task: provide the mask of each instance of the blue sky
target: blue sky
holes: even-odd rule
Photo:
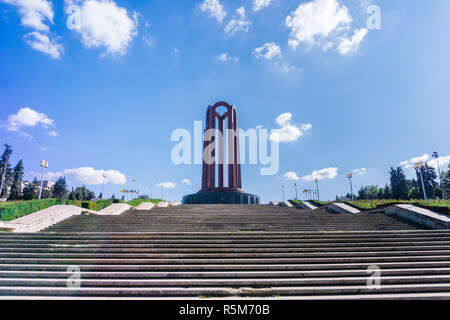
[[[142,1],[122,0],[56,1],[0,0],[0,143],[8,143],[14,147],[13,162],[23,158],[29,180],[40,170],[40,159],[48,160],[50,177],[65,174],[73,187],[85,183],[97,193],[102,189],[98,174],[109,169],[111,180],[105,186],[105,196],[119,195],[124,183],[131,189],[132,178],[137,178],[135,188],[148,195],[151,183],[173,183],[176,187],[165,190],[165,199],[175,200],[200,189],[201,165],[172,165],[171,150],[176,144],[170,140],[171,132],[179,127],[193,130],[193,120],[203,120],[208,104],[224,100],[237,106],[240,127],[247,129],[260,125],[269,129],[280,128],[275,119],[281,114],[290,113],[290,125],[294,128],[294,141],[280,143],[280,170],[276,176],[260,176],[260,166],[248,165],[243,166],[243,182],[245,191],[260,194],[265,202],[281,198],[281,184],[286,184],[286,198],[294,196],[293,180],[286,180],[285,173],[293,171],[298,178],[299,190],[313,186],[304,178],[315,170],[337,168],[337,175],[324,171],[320,185],[322,199],[330,199],[348,192],[347,172],[364,168],[361,175],[355,172],[354,186],[387,183],[389,166],[403,165],[411,177],[413,172],[405,161],[419,156],[428,162],[433,151],[439,151],[443,163],[449,163],[450,44],[447,33],[450,28],[450,2],[446,0],[422,1],[315,0],[311,1],[291,0],[202,0]],[[366,11],[371,4],[381,8],[381,29],[369,29],[366,22],[370,15]],[[70,4],[80,9],[79,29],[68,28],[67,23]],[[301,124],[310,124],[312,129],[301,131]],[[154,196],[160,196],[161,188],[154,187]],[[182,184],[183,179],[189,179],[193,185]]]

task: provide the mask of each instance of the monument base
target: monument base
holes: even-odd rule
[[[197,193],[184,196],[182,202],[184,204],[260,204],[260,197],[256,195],[242,192],[235,192],[225,191],[227,192],[219,191],[215,191],[207,192],[201,191]]]

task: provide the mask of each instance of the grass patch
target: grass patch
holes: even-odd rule
[[[434,211],[446,214],[450,214],[450,200],[430,200],[426,201],[414,200],[360,200],[356,201],[346,201],[342,202],[351,206],[364,211],[376,209],[380,209],[389,206],[399,204],[410,204],[414,205]]]
[[[146,202],[150,202],[156,204],[157,204],[163,201],[164,200],[158,199],[154,199],[150,200],[146,199],[136,199],[126,202],[127,203],[132,206],[135,207],[139,206],[141,204]]]

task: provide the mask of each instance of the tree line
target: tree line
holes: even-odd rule
[[[39,194],[40,183],[35,176],[32,183],[28,184],[23,188],[24,167],[23,160],[19,160],[15,166],[11,168],[11,163],[10,159],[13,151],[11,146],[4,144],[4,150],[0,158],[0,199],[7,199],[8,201],[37,199]],[[65,177],[59,177],[51,189],[47,188],[42,190],[41,197],[43,199],[50,198],[67,199],[71,200],[88,201],[95,198],[95,193],[84,186],[84,185],[76,188],[69,191]],[[102,194],[100,194],[98,198],[102,199]]]
[[[382,187],[375,185],[361,187],[355,198],[358,200],[385,200],[390,199],[407,200],[424,199],[424,189],[428,199],[444,199],[444,196],[448,199],[450,195],[450,164],[447,171],[441,172],[442,188],[444,192],[443,196],[437,174],[435,169],[427,164],[425,165],[419,168],[415,168],[416,177],[412,179],[407,179],[402,167],[391,167],[389,173],[390,179],[390,183]],[[351,194],[348,193],[345,197],[336,197],[337,200],[346,199],[352,199]],[[422,186],[422,177],[424,188]]]

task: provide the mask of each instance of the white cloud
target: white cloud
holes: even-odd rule
[[[338,168],[336,167],[329,167],[331,168],[327,168],[319,170],[315,170],[310,174],[303,177],[302,178],[303,180],[308,181],[321,180],[330,179],[334,179],[338,174]]]
[[[54,59],[60,59],[60,56],[64,49],[64,47],[48,37],[48,36],[42,33],[36,31],[29,33],[25,37],[27,44],[31,47],[36,50],[44,53],[48,55]]]
[[[49,27],[45,23],[46,19],[52,24],[54,15],[53,9],[51,1],[45,0],[0,0],[2,2],[18,7],[19,14],[21,15],[21,22],[23,26],[32,28],[36,30],[43,31],[49,31]]]
[[[357,169],[353,170],[353,173],[360,175],[368,174],[366,173],[368,172],[367,168],[359,168],[361,169]]]
[[[285,22],[287,27],[291,29],[291,32],[289,38],[289,45],[294,49],[302,43],[309,45],[315,44],[318,38],[322,38],[326,37],[336,30],[345,29],[349,29],[352,19],[348,12],[348,10],[344,5],[340,5],[337,0],[314,0],[309,2],[300,4],[298,8],[287,17]]]
[[[300,137],[307,131],[312,129],[312,126],[309,124],[302,124],[299,129],[291,120],[292,118],[292,113],[283,113],[278,116],[275,121],[282,129],[276,129],[272,131],[269,137],[271,141],[285,142],[284,143],[296,141]]]
[[[303,72],[303,69],[301,68],[295,67],[297,66],[286,64],[287,63],[278,64],[277,62],[274,64],[276,68],[277,67],[282,74],[286,75],[294,73],[299,73]]]
[[[158,188],[159,187],[166,189],[171,189],[175,188],[176,184],[172,182],[166,182],[158,184]]]
[[[229,22],[226,26],[225,29],[225,33],[229,33],[233,34],[239,31],[247,32],[251,23],[247,18],[246,16],[244,7],[241,7],[236,10],[237,15],[231,20]]]
[[[115,54],[122,55],[126,53],[127,48],[137,34],[138,16],[137,12],[130,13],[124,8],[118,6],[113,0],[88,0],[84,1],[78,0],[66,0],[66,5],[77,4],[80,8],[80,12],[79,21],[77,27],[74,31],[80,34],[83,45],[89,48],[106,48],[106,54]]]
[[[272,0],[253,0],[253,11],[259,11],[261,9],[268,7],[271,1]]]
[[[258,58],[262,57],[268,60],[270,60],[275,57],[280,57],[281,55],[281,49],[279,45],[273,42],[269,42],[271,43],[266,43],[262,46],[254,49],[253,52],[253,56],[254,54],[256,58]]]
[[[288,173],[284,174],[284,178],[287,180],[293,181],[297,181],[300,180],[296,173],[294,172],[286,172]]]
[[[50,136],[55,137],[59,135],[59,133],[57,131],[53,130],[51,132],[50,130],[47,134]]]
[[[200,8],[203,12],[207,11],[210,13],[210,17],[214,17],[216,18],[218,22],[222,23],[223,20],[227,14],[219,0],[205,0],[200,4]]]
[[[357,30],[354,31],[354,35],[350,38],[343,37],[337,49],[340,54],[344,55],[350,52],[356,52],[358,49],[360,44],[364,38],[368,33],[368,29],[364,28]]]
[[[47,116],[46,114],[38,112],[30,108],[26,107],[21,109],[15,114],[13,114],[8,117],[6,125],[6,129],[9,131],[17,132],[28,138],[32,139],[33,138],[30,134],[20,131],[26,127],[32,127],[41,126],[46,129],[54,126],[54,121]],[[48,134],[52,135],[52,130]]]
[[[64,174],[72,176],[76,180],[84,184],[93,185],[99,185],[103,183],[103,173],[106,173],[105,183],[122,184],[126,184],[126,176],[120,172],[116,170],[97,170],[91,167],[79,167],[81,168],[69,169],[64,170]]]
[[[350,30],[353,20],[346,6],[339,3],[339,0],[312,0],[312,1],[300,4],[297,9],[288,16],[285,21],[286,26],[291,30],[288,43],[291,48],[295,49],[302,44],[308,47],[312,47],[319,44],[325,52],[334,47],[342,55],[357,51],[361,43],[368,33],[368,28],[355,29],[352,36],[349,37],[342,32]]]
[[[400,165],[404,167],[406,169],[413,168],[415,163],[420,162],[426,163],[432,157],[428,154],[423,154],[422,156],[414,157],[408,160],[407,160],[400,162]]]
[[[182,180],[182,183],[188,186],[191,186],[192,184],[192,183],[188,178],[187,180],[186,178]]]
[[[450,156],[442,156],[444,157],[440,157],[436,160],[437,159],[434,159],[428,162],[428,166],[438,169],[438,163],[441,170],[441,171],[445,171],[447,170],[450,163]]]
[[[50,30],[49,26],[45,23],[49,22],[49,23],[53,24],[54,13],[53,10],[52,2],[47,0],[0,0],[0,1],[17,7],[21,18],[22,26],[34,29],[35,30],[25,35],[25,42],[32,48],[48,55],[54,59],[60,59],[60,56],[64,49],[61,44],[56,43],[55,39],[51,39],[47,34]]]
[[[402,166],[406,169],[414,169],[414,164],[420,162],[425,163],[434,168],[437,169],[437,163],[436,159],[432,159],[431,155],[425,153],[421,156],[414,157],[408,160],[407,160],[400,162],[400,166]],[[450,162],[450,156],[439,157],[439,164],[441,168],[441,169],[446,167]]]
[[[239,58],[230,56],[228,53],[223,53],[216,57],[216,61],[224,62],[228,62],[233,61],[238,62],[239,60]]]
[[[280,114],[275,120],[276,123],[281,126],[284,126],[290,122],[292,118],[292,114],[290,113],[282,113],[284,114]]]

